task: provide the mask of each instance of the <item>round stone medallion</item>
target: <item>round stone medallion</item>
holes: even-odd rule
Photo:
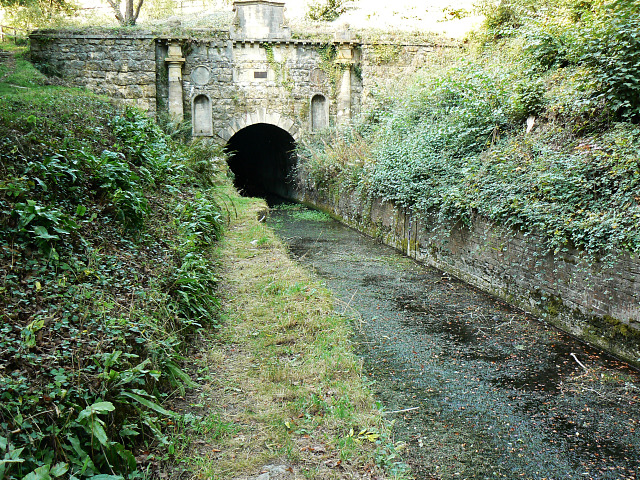
[[[191,80],[194,84],[199,85],[205,85],[209,82],[210,76],[210,72],[208,68],[204,66],[198,66],[191,72]]]
[[[323,70],[319,68],[314,68],[310,73],[310,82],[317,85],[325,83],[327,79],[327,75],[326,74]]]

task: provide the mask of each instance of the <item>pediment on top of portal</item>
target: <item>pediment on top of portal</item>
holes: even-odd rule
[[[287,40],[291,38],[291,33],[290,29],[286,24],[284,16],[284,2],[268,0],[235,0],[234,5],[235,18],[229,34],[233,40]]]

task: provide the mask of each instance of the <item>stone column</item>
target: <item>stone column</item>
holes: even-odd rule
[[[185,60],[182,56],[181,47],[179,41],[171,41],[169,45],[167,58],[165,60],[168,65],[168,76],[169,92],[168,105],[170,114],[176,121],[183,121],[184,117],[183,104],[182,67]]]
[[[337,101],[337,124],[343,124],[349,123],[351,116],[351,82],[352,66],[354,62],[354,53],[351,44],[341,44],[338,49],[338,53],[336,61],[340,66],[342,70],[342,74]]]

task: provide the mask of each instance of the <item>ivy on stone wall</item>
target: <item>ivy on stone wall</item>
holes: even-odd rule
[[[289,72],[286,66],[287,60],[286,58],[279,62],[275,60],[273,45],[269,43],[264,42],[259,45],[265,50],[268,65],[274,72],[276,82],[285,88],[289,91],[293,91],[293,82],[290,78]]]
[[[383,109],[371,113],[350,131],[336,133],[337,137],[302,149],[301,158],[311,166],[309,175],[325,182],[352,185],[357,178],[357,188],[420,214],[430,214],[447,221],[468,222],[475,213],[520,231],[540,233],[548,252],[557,252],[577,248],[597,257],[621,251],[640,252],[640,167],[637,154],[640,149],[640,126],[621,122],[607,130],[598,130],[597,123],[583,128],[584,115],[590,113],[589,92],[566,90],[574,88],[570,82],[564,82],[564,89],[555,87],[560,80],[553,76],[531,79],[526,72],[514,67],[465,60],[460,66],[418,78],[407,94],[390,99]],[[540,127],[527,134],[525,120],[530,117]],[[566,70],[562,78],[580,74],[579,70]],[[364,146],[371,152],[368,158],[359,158]],[[557,123],[558,115],[564,116],[562,125]],[[512,88],[520,83],[527,88]]]

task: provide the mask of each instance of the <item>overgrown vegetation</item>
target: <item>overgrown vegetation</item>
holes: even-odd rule
[[[361,366],[349,342],[349,319],[333,314],[331,296],[292,262],[272,231],[257,221],[256,211],[265,209],[258,200],[236,198],[220,174],[225,163],[218,149],[206,143],[178,143],[184,130],[165,119],[168,135],[140,111],[117,108],[106,100],[79,90],[53,85],[20,56],[0,84],[0,313],[0,478],[32,480],[58,478],[102,480],[165,478],[193,474],[212,479],[254,474],[275,461],[285,462],[295,472],[310,477],[389,474],[394,478],[406,478],[408,468],[398,456],[404,445],[395,442],[361,375]],[[218,300],[219,276],[225,275],[225,305]],[[228,238],[221,244],[222,229],[230,224]]]
[[[640,252],[640,160],[639,93],[640,79],[637,3],[628,0],[596,1],[550,0],[544,3],[513,0],[486,7],[487,19],[484,30],[477,36],[477,47],[447,68],[432,68],[421,71],[406,94],[379,97],[379,106],[350,129],[301,149],[306,160],[302,174],[311,185],[358,189],[368,195],[378,196],[419,213],[434,215],[444,221],[469,221],[477,214],[525,232],[541,233],[550,252],[575,247],[594,255],[623,251]]]
[[[167,401],[193,383],[182,367],[190,339],[202,329],[218,326],[217,274],[211,246],[219,237],[227,215],[213,181],[219,169],[213,162],[218,150],[202,144],[186,146],[173,142],[147,117],[136,110],[120,110],[104,100],[79,90],[43,85],[46,79],[20,58],[0,88],[0,310],[3,320],[0,326],[0,477],[5,479],[90,478],[141,478],[158,468],[158,460],[173,450],[165,429],[183,418],[169,409]]]

